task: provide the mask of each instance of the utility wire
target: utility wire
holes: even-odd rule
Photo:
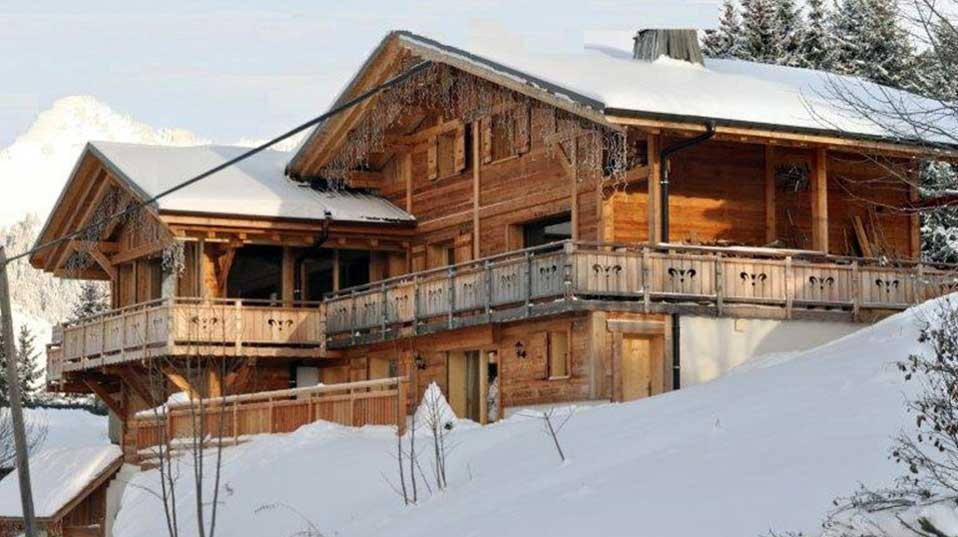
[[[430,66],[432,62],[427,60],[416,65],[401,74],[314,118],[286,132],[235,157],[176,185],[144,201],[134,204],[119,212],[92,223],[74,232],[35,246],[31,249],[8,258],[2,266],[4,267],[12,262],[79,237],[88,231],[103,226],[113,220],[124,217],[143,207],[153,204],[162,198],[181,190],[263,151],[276,144],[309,128],[317,125],[338,114],[407,79]]]

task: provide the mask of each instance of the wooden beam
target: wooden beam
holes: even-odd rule
[[[579,240],[578,189],[578,167],[577,163],[578,153],[578,139],[572,140],[572,159],[571,174],[569,175],[570,185],[570,202],[571,224],[572,240]]]
[[[402,155],[402,173],[405,185],[405,196],[406,212],[412,215],[412,207],[413,203],[412,194],[412,183],[413,179],[412,166],[412,156],[409,152]]]
[[[143,384],[141,380],[141,376],[133,367],[128,366],[117,369],[115,372],[122,382],[131,388],[137,395],[141,397],[146,404],[152,407],[158,406],[161,402],[156,400],[148,386]]]
[[[765,225],[766,229],[765,238],[767,245],[777,240],[777,226],[776,187],[774,163],[774,147],[770,145],[765,145]]]
[[[813,250],[825,252],[829,251],[828,222],[827,163],[827,151],[823,148],[815,149],[814,166],[810,187],[812,207],[812,238]]]
[[[649,135],[647,138],[647,149],[649,173],[647,206],[648,208],[648,239],[650,243],[657,244],[661,241],[661,235],[660,202],[659,197],[660,187],[659,180],[661,172],[660,171],[659,150],[660,140],[658,135]]]
[[[140,258],[152,255],[165,249],[168,244],[166,241],[157,240],[120,253],[110,258],[111,264],[116,265],[122,264]]]
[[[650,166],[646,165],[647,166],[638,166],[629,170],[625,173],[624,180],[625,183],[631,183],[646,180],[650,177]]]
[[[479,259],[481,255],[480,200],[481,188],[480,136],[479,122],[474,120],[471,125],[472,133],[471,137],[472,147],[473,201],[473,214],[472,218],[473,236],[473,259]]]
[[[381,189],[385,183],[384,173],[381,171],[356,170],[348,172],[347,181],[350,186],[354,188]]]
[[[127,416],[126,409],[122,402],[116,400],[110,392],[99,382],[90,378],[84,378],[81,382],[102,400],[121,420],[125,421]]]
[[[917,260],[921,259],[922,249],[921,224],[920,213],[917,211],[912,211],[910,214],[909,224],[911,257]],[[917,184],[910,184],[909,198],[911,203],[916,203],[920,201],[920,193]]]
[[[169,367],[163,368],[163,373],[171,383],[183,392],[187,394],[190,399],[198,397],[200,393],[192,383],[181,373]]]
[[[282,295],[282,299],[286,307],[292,307],[295,297],[295,256],[291,247],[283,247],[282,272],[282,282],[281,287]]]

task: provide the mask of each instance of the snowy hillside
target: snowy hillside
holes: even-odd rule
[[[354,430],[318,423],[289,435],[264,437],[226,451],[218,531],[231,536],[289,535],[307,528],[309,519],[324,535],[361,536],[489,535],[506,536],[548,535],[552,537],[602,535],[692,536],[697,535],[744,537],[765,534],[769,529],[806,531],[806,535],[819,535],[819,523],[836,496],[851,492],[861,482],[881,486],[900,472],[886,457],[891,435],[910,425],[902,406],[906,386],[892,363],[917,350],[918,323],[933,310],[926,304],[823,347],[791,357],[778,356],[713,382],[638,402],[579,409],[560,434],[569,461],[561,463],[540,420],[520,415],[486,428],[461,423],[453,430],[448,491],[407,508],[385,480],[396,481],[394,436],[385,427]],[[115,528],[117,537],[153,536],[164,533],[160,502],[145,489],[157,488],[157,472],[140,473],[126,492]],[[193,479],[183,478],[177,483],[181,525],[192,527]],[[267,503],[281,505],[256,511]]]

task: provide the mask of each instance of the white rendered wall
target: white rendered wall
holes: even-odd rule
[[[823,321],[749,319],[717,318],[689,316],[680,316],[680,354],[681,386],[685,387],[709,381],[724,374],[733,368],[760,355],[801,351],[832,341],[866,326],[859,323]]]

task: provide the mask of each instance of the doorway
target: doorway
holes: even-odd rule
[[[450,405],[458,417],[472,420],[479,423],[483,423],[485,406],[483,400],[484,382],[487,375],[483,375],[481,352],[477,351],[467,351],[463,352],[449,352],[447,360],[448,388]]]
[[[664,340],[663,336],[639,335],[626,335],[622,339],[621,364],[622,401],[629,401],[644,398],[664,392]]]

